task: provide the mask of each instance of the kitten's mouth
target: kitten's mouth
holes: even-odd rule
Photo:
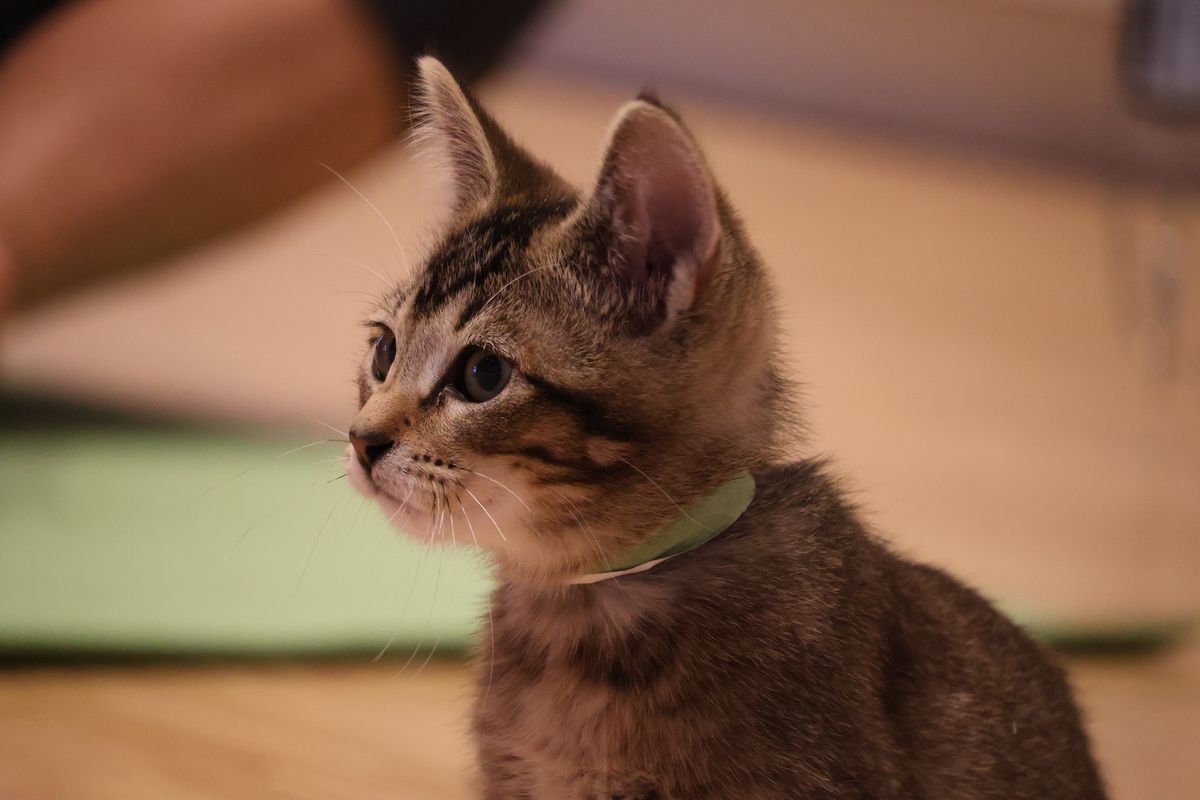
[[[346,468],[350,484],[360,493],[376,503],[389,523],[402,534],[424,541],[451,544],[469,544],[485,550],[504,550],[511,535],[522,530],[524,524],[514,508],[504,503],[497,503],[487,490],[468,485],[467,474],[480,476],[502,488],[506,496],[511,495],[521,508],[531,511],[527,503],[517,493],[500,482],[460,464],[446,465],[455,474],[440,474],[434,469],[425,469],[423,454],[419,465],[401,459],[388,465],[378,464],[372,469],[365,467],[349,449]],[[431,458],[428,463],[438,466],[436,458]]]
[[[371,471],[364,467],[355,455],[352,449],[348,449],[347,454],[348,463],[347,470],[351,485],[363,495],[378,502],[383,508],[389,519],[394,520],[405,514],[425,514],[432,513],[434,509],[424,502],[428,496],[435,494],[433,490],[421,485],[421,476],[411,476],[405,481],[406,485],[394,488],[378,481],[372,476]]]
[[[375,498],[380,495],[381,489],[375,482],[368,471],[359,461],[352,448],[348,447],[346,452],[348,477],[351,484],[357,491],[370,498]]]

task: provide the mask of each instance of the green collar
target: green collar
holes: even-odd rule
[[[672,523],[644,542],[613,559],[615,565],[604,571],[579,575],[567,580],[572,584],[587,584],[648,570],[669,559],[700,547],[726,530],[743,514],[753,499],[755,492],[755,481],[748,471],[743,471],[718,487],[693,506],[680,514]]]

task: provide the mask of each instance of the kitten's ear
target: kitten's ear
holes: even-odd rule
[[[721,225],[718,213],[716,189],[701,151],[675,115],[654,100],[644,97],[626,105],[616,116],[588,213],[592,223],[610,231],[610,263],[640,301],[652,327],[671,322],[680,312],[691,309],[701,298],[718,268]]]
[[[469,98],[443,64],[433,57],[425,56],[417,60],[417,76],[413,92],[413,120],[414,140],[428,149],[442,167],[449,172],[455,210],[459,210],[488,199],[496,189],[499,179],[496,160],[481,120]]]

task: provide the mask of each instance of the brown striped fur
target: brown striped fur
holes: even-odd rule
[[[900,559],[869,533],[816,462],[781,463],[795,432],[789,384],[779,375],[772,295],[765,272],[691,136],[674,113],[652,98],[640,98],[618,114],[595,187],[581,194],[521,150],[435,60],[421,60],[418,97],[423,139],[440,153],[453,185],[452,217],[420,270],[381,303],[371,329],[396,335],[396,360],[382,383],[372,376],[370,347],[360,376],[361,406],[352,429],[387,451],[372,464],[351,458],[352,480],[410,534],[437,543],[475,544],[492,554],[500,580],[482,642],[475,723],[484,798],[637,798],[927,798],[931,800],[1096,800],[1104,794],[1063,675],[1037,646],[976,594],[937,570]],[[751,469],[760,487],[750,508],[730,529],[707,545],[649,571],[583,587],[563,584],[572,575],[600,568],[741,469]],[[470,404],[443,388],[468,345],[487,348],[514,364],[510,384],[492,401]]]

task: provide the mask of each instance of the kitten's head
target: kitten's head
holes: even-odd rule
[[[398,527],[417,538],[487,548],[512,579],[548,582],[595,568],[652,534],[731,475],[775,456],[785,389],[773,370],[774,322],[766,280],[694,141],[675,114],[650,97],[643,97],[621,108],[612,126],[596,185],[583,195],[520,149],[434,59],[420,60],[416,106],[419,136],[440,155],[453,185],[453,214],[429,256],[405,284],[384,298],[372,328],[359,379],[361,407],[353,422],[350,472],[356,487],[377,499]]]

